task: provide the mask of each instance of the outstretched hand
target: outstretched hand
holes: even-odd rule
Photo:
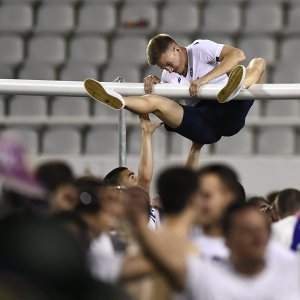
[[[141,127],[143,132],[146,133],[152,134],[155,130],[163,124],[163,122],[156,123],[151,121],[148,114],[138,116],[140,117],[140,121]]]
[[[198,98],[198,95],[200,87],[208,83],[207,82],[204,78],[198,78],[198,79],[191,81],[189,90],[190,94],[193,98]]]

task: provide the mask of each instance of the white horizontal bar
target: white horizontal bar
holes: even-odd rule
[[[18,94],[27,95],[64,96],[88,96],[81,81],[58,81],[36,80],[4,79],[0,79],[0,94],[10,94],[14,95]],[[236,99],[300,99],[300,84],[256,84],[240,94]],[[179,84],[156,84],[153,90],[153,94],[174,98],[189,98],[189,85]],[[108,88],[112,88],[116,91],[125,96],[133,95],[132,96],[145,94],[144,90],[143,83],[129,83],[107,82],[103,82],[103,85]],[[217,94],[224,85],[208,84],[200,88],[199,97],[202,99],[216,99]]]

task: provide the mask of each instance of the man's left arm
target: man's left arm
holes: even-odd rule
[[[220,54],[219,59],[220,63],[212,70],[203,76],[197,79],[192,81],[190,87],[190,93],[192,97],[198,97],[198,91],[201,86],[206,84],[212,80],[225,74],[229,72],[246,58],[245,54],[242,50],[228,45],[224,45]]]

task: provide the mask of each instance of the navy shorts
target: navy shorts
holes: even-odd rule
[[[175,132],[199,144],[211,144],[220,140],[224,136],[232,136],[238,133],[244,126],[246,117],[250,109],[254,102],[254,100],[232,101],[221,104],[213,100],[202,100],[195,106],[186,106],[182,105],[184,112],[182,121],[179,127],[175,129],[165,125],[166,130]]]

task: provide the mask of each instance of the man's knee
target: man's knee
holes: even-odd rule
[[[262,73],[266,70],[267,63],[265,59],[263,58],[255,58],[251,60],[250,65],[256,68]]]

